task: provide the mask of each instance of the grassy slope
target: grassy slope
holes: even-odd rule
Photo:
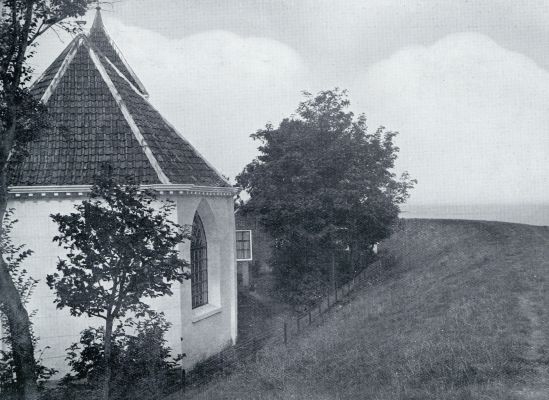
[[[382,246],[390,255],[392,265],[376,276],[371,276],[372,284],[353,295],[352,300],[330,315],[324,324],[309,331],[285,347],[277,344],[267,347],[256,362],[241,367],[228,377],[219,379],[199,392],[187,393],[188,398],[229,399],[336,399],[340,398],[391,399],[548,399],[549,393],[547,377],[549,320],[549,228],[490,222],[407,220],[403,228]]]

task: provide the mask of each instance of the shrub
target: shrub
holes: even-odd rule
[[[180,373],[179,362],[184,355],[179,355],[174,358],[171,357],[171,349],[166,344],[165,334],[171,325],[165,318],[163,313],[156,313],[149,311],[148,317],[136,320],[128,319],[122,324],[118,325],[113,334],[112,359],[111,363],[112,375],[112,385],[111,398],[119,400],[130,399],[157,399],[167,394],[171,388],[175,389],[180,382]],[[105,363],[104,356],[104,328],[90,327],[81,332],[80,341],[70,346],[67,360],[73,372],[63,378],[63,389],[57,389],[57,393],[64,393],[68,390],[77,388],[79,383],[85,380],[86,384],[80,388],[82,392],[100,386],[104,378]]]
[[[361,270],[376,259],[370,248],[357,249],[353,252],[347,249],[338,249],[332,250],[324,248],[318,244],[314,245],[309,243],[309,248],[292,248],[288,245],[274,246],[270,261],[275,279],[277,293],[281,300],[297,308],[311,306],[315,304],[337,285],[338,287],[348,282]]]

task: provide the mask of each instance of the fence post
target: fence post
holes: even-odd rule
[[[298,315],[297,320],[297,330],[299,334],[300,331],[300,318]]]
[[[284,322],[284,343],[286,346],[287,342],[287,324],[285,320]]]
[[[324,320],[324,315],[322,311],[322,302],[321,300],[319,307],[319,313],[320,311],[319,315],[321,316],[323,322]],[[329,309],[329,304],[325,311],[326,313]]]
[[[335,287],[335,301],[337,304],[338,299],[337,294],[337,284]]]
[[[334,288],[338,289],[337,288],[337,283],[335,265],[335,250],[332,250],[331,257],[331,277]]]
[[[312,321],[311,311],[310,309],[308,314],[309,320],[309,325],[311,325]]]

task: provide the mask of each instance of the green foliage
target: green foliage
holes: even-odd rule
[[[0,249],[7,263],[9,272],[24,305],[27,305],[38,281],[30,276],[27,270],[22,267],[22,262],[33,254],[32,250],[26,249],[24,244],[20,245],[14,245],[10,237],[14,226],[18,221],[13,218],[14,209],[8,209],[3,220],[3,228],[0,237]],[[7,350],[0,350],[0,390],[8,391],[16,389],[17,385],[14,379],[15,364],[11,347],[11,333],[9,329],[9,324],[3,304],[0,304],[0,323],[5,329],[5,336],[0,336],[0,341],[6,345]],[[41,358],[36,360],[36,374],[39,383],[43,383],[49,379],[56,371],[43,365]],[[34,334],[31,324],[31,335],[34,348],[36,346],[38,339]]]
[[[33,56],[39,36],[55,25],[73,33],[79,29],[78,25],[67,21],[71,17],[83,16],[94,0],[1,0],[0,5],[0,223],[7,208],[7,192],[9,181],[9,175],[25,155],[25,147],[49,126],[46,110],[30,93],[27,88],[32,72],[28,59]],[[4,307],[4,313],[11,327],[17,334],[12,335],[10,344],[16,357],[13,361],[14,370],[17,377],[19,395],[25,398],[34,398],[36,394],[37,364],[34,358],[33,338],[30,321],[22,300],[17,295],[17,288],[10,275],[8,264],[3,258],[3,252],[0,256],[0,280],[4,288],[0,291],[0,303]]]
[[[0,153],[0,165],[9,162],[13,164],[19,162],[18,156],[24,155],[25,144],[35,139],[39,133],[50,127],[45,107],[29,93],[27,86],[32,77],[32,68],[28,62],[35,52],[38,38],[54,25],[72,33],[77,33],[80,29],[79,25],[67,19],[85,15],[92,0],[32,0],[23,2],[18,0],[4,0],[0,9],[0,140],[2,146]]]
[[[284,119],[276,129],[271,124],[251,136],[260,142],[260,155],[247,165],[236,181],[251,197],[242,207],[243,212],[254,212],[260,214],[262,223],[275,240],[272,263],[277,275],[280,290],[293,301],[300,301],[306,287],[322,286],[330,272],[331,252],[350,250],[351,267],[362,255],[368,253],[373,244],[387,237],[398,217],[400,204],[404,202],[415,182],[405,173],[397,178],[393,170],[398,151],[392,140],[397,134],[380,127],[373,133],[368,133],[364,114],[357,117],[349,110],[350,103],[345,91],[336,90],[320,92],[316,97],[306,93],[306,100],[299,105],[295,116]]]
[[[76,212],[66,215],[57,214],[50,217],[58,224],[60,234],[52,239],[67,251],[67,259],[59,259],[57,267],[58,272],[47,276],[48,285],[57,292],[56,302],[58,308],[68,307],[72,315],[77,316],[84,314],[105,319],[122,317],[129,311],[137,312],[148,307],[142,299],[172,294],[171,288],[172,282],[181,282],[188,277],[188,263],[178,257],[177,246],[189,237],[188,230],[171,221],[175,205],[169,201],[158,201],[153,191],[140,189],[137,185],[116,183],[110,174],[98,178],[91,190],[90,198],[75,206]]]
[[[112,338],[114,322],[125,316],[129,312],[140,314],[150,309],[143,299],[173,294],[170,286],[175,282],[181,282],[189,277],[188,263],[179,257],[177,246],[190,236],[187,230],[171,220],[176,207],[172,201],[158,201],[153,191],[141,189],[130,182],[121,184],[114,181],[110,169],[106,168],[91,189],[90,199],[75,206],[76,212],[66,215],[57,214],[50,217],[58,224],[60,234],[52,239],[67,251],[67,259],[59,259],[57,266],[58,273],[47,276],[47,283],[56,293],[57,308],[67,307],[74,316],[84,315],[105,319],[105,336],[104,345],[105,363],[103,399],[110,399],[111,374]]]
[[[15,225],[18,221],[13,219],[14,209],[8,209],[4,215],[2,233],[0,236],[0,249],[7,263],[10,274],[18,289],[23,303],[27,304],[32,292],[38,281],[29,276],[28,271],[22,267],[22,262],[27,258],[32,255],[33,251],[25,248],[25,244],[15,245],[11,239],[11,234]],[[0,310],[3,307],[0,304]]]
[[[2,5],[0,19],[0,82],[5,85],[5,89],[11,87],[11,83],[17,83],[16,87],[19,86],[18,78],[25,82],[30,80],[32,70],[26,61],[35,54],[33,50],[37,43],[37,39],[50,28],[55,25],[71,33],[77,33],[80,29],[78,24],[68,21],[68,19],[84,15],[91,4],[96,2],[92,0],[31,0],[27,1],[13,0],[3,0]]]
[[[113,373],[112,380],[113,388],[111,395],[113,399],[157,399],[167,394],[167,390],[180,383],[181,373],[179,362],[184,355],[171,358],[171,350],[166,344],[165,334],[170,327],[163,314],[150,312],[146,318],[137,320],[128,319],[123,324],[119,324],[113,333],[113,351],[111,361]],[[99,328],[90,327],[81,332],[80,341],[70,346],[67,360],[74,373],[66,376],[63,380],[63,384],[67,387],[74,386],[75,382],[85,380],[89,388],[96,387],[102,382],[105,362],[104,351],[105,332],[103,327]]]
[[[17,91],[16,97],[17,107],[15,111],[15,115],[16,123],[12,145],[11,153],[8,162],[10,172],[17,166],[28,153],[28,144],[37,138],[51,127],[50,120],[45,106],[32,96],[26,87]],[[8,104],[3,94],[0,94],[0,122],[6,126],[2,127],[7,129],[9,115]]]

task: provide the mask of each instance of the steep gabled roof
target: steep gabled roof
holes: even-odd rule
[[[31,88],[32,93],[46,104],[53,123],[52,129],[28,146],[28,155],[21,164],[15,165],[10,172],[10,186],[76,185],[90,184],[105,162],[112,164],[115,175],[122,178],[131,174],[140,184],[193,184],[199,186],[227,187],[228,183],[223,178],[160,114],[147,100],[145,90],[106,34],[98,11],[90,36],[80,35],[74,39]]]

